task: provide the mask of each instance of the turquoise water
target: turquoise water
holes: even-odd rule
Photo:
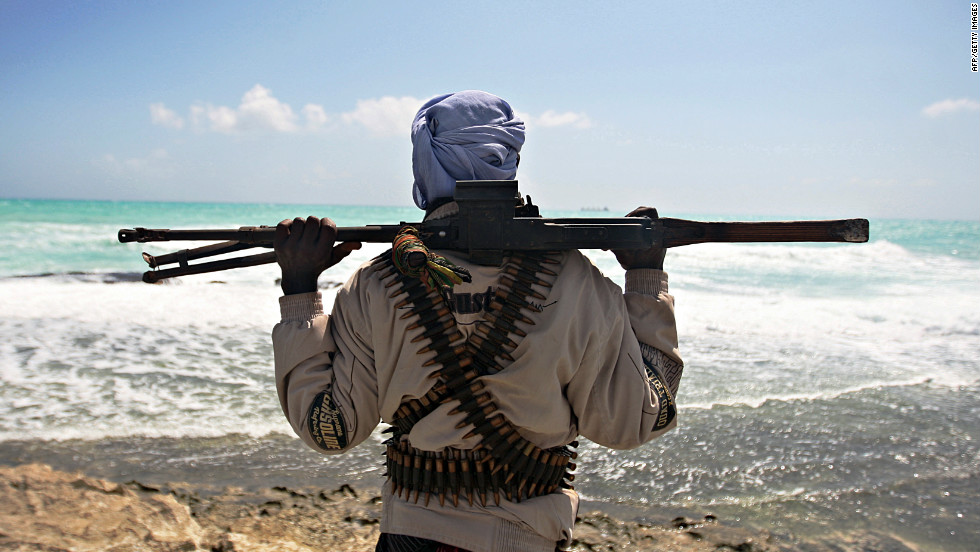
[[[118,243],[116,233],[120,228],[140,226],[150,228],[237,228],[241,226],[274,225],[283,219],[320,213],[331,217],[341,226],[398,222],[417,219],[419,211],[415,208],[302,206],[263,204],[144,203],[136,202],[4,200],[0,199],[0,276],[24,275],[51,272],[89,271],[93,272],[143,270],[133,262],[133,251],[143,247],[135,244],[125,246]],[[168,251],[186,247],[181,244],[148,247]]]
[[[973,550],[980,527],[976,506],[980,489],[980,222],[872,220],[868,244],[707,244],[671,249],[666,258],[686,366],[678,397],[680,428],[635,451],[609,451],[585,442],[581,448],[577,486],[589,507],[602,506],[642,519],[662,505],[710,512],[782,535],[833,540],[870,530],[896,535],[927,550]],[[414,208],[290,205],[42,201],[0,200],[0,462],[46,461],[66,467],[76,465],[108,477],[188,478],[191,473],[212,481],[239,481],[243,469],[265,482],[283,478],[314,485],[338,479],[378,483],[379,439],[342,458],[323,458],[295,442],[279,410],[272,379],[270,332],[278,317],[275,265],[183,278],[160,287],[140,283],[141,251],[162,254],[191,244],[119,244],[115,234],[121,227],[216,228],[274,224],[283,218],[309,214],[330,216],[341,226],[417,221],[421,214]],[[344,281],[356,265],[385,247],[375,244],[328,272],[320,283]],[[623,283],[623,274],[610,254],[591,250],[588,254],[615,282]],[[661,213],[679,218],[720,220],[695,214]],[[543,211],[546,216],[583,216],[589,213]]]

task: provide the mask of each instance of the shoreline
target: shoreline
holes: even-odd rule
[[[220,486],[176,481],[162,484],[136,480],[117,482],[90,476],[80,471],[61,471],[39,462],[0,467],[0,548],[19,550],[126,550],[136,546],[144,550],[270,551],[275,550],[373,550],[379,534],[381,500],[377,489],[367,485],[343,483],[330,489],[304,486]],[[765,531],[749,529],[709,513],[697,514],[668,507],[657,509],[653,521],[627,521],[589,504],[579,513],[570,550],[641,551],[667,550],[681,552],[728,550],[748,552],[831,552],[877,550],[900,552],[920,550],[892,536],[870,532],[833,536],[833,542],[801,542]]]
[[[27,464],[0,468],[0,547],[18,549],[52,549],[93,550],[124,549],[138,545],[148,550],[372,550],[379,534],[381,499],[375,492],[345,484],[331,490],[274,486],[250,490],[233,486],[221,490],[183,483],[152,485],[136,481],[120,483],[57,470],[43,464]],[[675,550],[679,552],[709,550],[800,550],[781,543],[771,535],[733,527],[709,515],[701,519],[677,517],[660,525],[621,521],[599,511],[580,513],[571,550]]]

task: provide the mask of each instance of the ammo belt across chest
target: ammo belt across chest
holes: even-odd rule
[[[543,301],[547,296],[533,288],[532,284],[549,291],[557,274],[545,266],[559,263],[547,255],[514,254],[504,265],[495,295],[486,303],[485,314],[467,340],[459,330],[450,308],[438,289],[429,289],[420,279],[404,275],[395,268],[389,251],[375,259],[373,268],[388,288],[393,288],[390,299],[401,298],[395,307],[408,309],[402,319],[415,318],[408,331],[422,330],[411,342],[420,344],[418,354],[432,355],[423,366],[440,366],[431,376],[436,381],[425,396],[401,403],[389,430],[394,436],[386,441],[386,476],[393,482],[395,495],[417,501],[422,494],[426,504],[434,494],[443,505],[448,497],[455,506],[463,495],[472,506],[475,498],[485,507],[490,496],[498,506],[501,494],[512,502],[544,495],[572,486],[575,453],[567,446],[543,449],[524,439],[513,425],[498,409],[479,377],[501,371],[513,360],[510,354],[527,333],[517,324],[535,325],[530,316],[541,311],[532,301]],[[479,437],[479,444],[472,449],[447,448],[440,451],[425,451],[411,447],[406,436],[417,422],[444,403],[459,402],[450,414],[466,413],[457,428],[473,426],[464,438]]]

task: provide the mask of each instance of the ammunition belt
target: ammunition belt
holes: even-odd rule
[[[482,319],[469,339],[464,339],[448,306],[438,290],[430,290],[418,279],[405,276],[395,269],[390,252],[377,257],[373,265],[387,288],[397,287],[389,298],[401,298],[395,308],[410,308],[401,318],[416,317],[409,330],[424,329],[412,342],[423,343],[418,354],[435,353],[423,366],[441,365],[431,376],[436,382],[424,396],[406,401],[397,410],[390,430],[396,436],[388,442],[388,475],[400,490],[421,492],[438,494],[440,488],[416,482],[414,474],[407,481],[403,461],[410,453],[410,462],[421,462],[417,472],[424,480],[426,460],[436,465],[437,453],[446,462],[458,453],[448,450],[438,453],[422,451],[414,453],[401,437],[408,434],[416,423],[440,405],[454,400],[460,403],[450,414],[463,412],[467,415],[456,427],[474,426],[465,438],[480,436],[480,442],[471,453],[480,457],[470,473],[473,478],[478,463],[498,501],[501,490],[509,500],[516,501],[553,492],[575,478],[569,472],[575,468],[569,460],[577,455],[564,447],[544,450],[523,438],[513,424],[500,412],[478,377],[498,372],[514,360],[510,354],[527,333],[516,324],[535,325],[529,314],[540,313],[541,309],[531,300],[545,300],[546,296],[534,289],[532,284],[550,290],[557,273],[544,266],[560,262],[546,255],[513,254],[505,264],[493,299],[488,302]],[[435,481],[437,471],[434,467],[430,480]],[[398,455],[399,463],[391,462],[392,455]],[[402,474],[392,470],[394,464]]]
[[[404,439],[397,442],[389,441],[385,452],[387,473],[392,483],[394,494],[406,500],[413,500],[417,503],[421,494],[427,507],[431,496],[438,497],[440,505],[445,505],[447,496],[454,506],[458,506],[460,497],[464,497],[472,507],[475,500],[485,507],[491,498],[499,506],[501,494],[511,501],[552,493],[563,487],[569,487],[564,478],[574,479],[567,472],[575,467],[570,461],[575,454],[567,447],[557,447],[543,452],[549,457],[547,461],[535,460],[529,476],[512,477],[513,473],[507,465],[498,470],[499,462],[483,449],[467,450],[448,448],[438,452],[420,450],[412,447]]]

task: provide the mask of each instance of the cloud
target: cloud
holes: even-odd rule
[[[184,125],[184,120],[173,111],[165,107],[163,103],[155,103],[150,105],[151,120],[153,124],[175,129],[182,129]]]
[[[231,134],[253,132],[268,132],[291,133],[305,129],[316,130],[324,126],[329,119],[323,107],[315,104],[306,104],[301,111],[301,116],[297,115],[289,104],[282,102],[274,96],[271,91],[259,84],[257,84],[244,94],[238,107],[231,107],[202,102],[192,105],[189,110],[189,119],[192,127],[198,131]],[[151,123],[158,125],[176,129],[183,129],[185,120],[162,103],[150,104]]]
[[[324,126],[328,122],[329,118],[322,106],[314,104],[308,104],[303,108],[302,112],[307,121],[307,128],[310,130],[316,130]]]
[[[980,102],[966,98],[959,99],[946,99],[932,104],[926,107],[922,111],[923,115],[934,118],[962,111],[980,111]]]
[[[551,110],[547,110],[534,120],[534,124],[548,128],[552,127],[569,126],[581,129],[589,128],[593,125],[591,119],[584,113],[567,112],[561,113]]]
[[[530,129],[536,127],[546,128],[569,127],[580,129],[592,128],[593,124],[591,118],[586,114],[582,112],[559,112],[552,110],[547,110],[538,116],[518,111],[517,115],[524,121],[527,128]]]
[[[295,132],[300,129],[299,118],[288,104],[282,102],[273,96],[270,90],[257,83],[255,86],[244,94],[240,103],[236,108],[206,104],[197,104],[191,107],[191,120],[197,130],[208,130],[223,133],[237,133],[254,131]],[[310,104],[303,108],[304,115],[315,117],[313,124],[323,124],[320,115],[324,114],[322,107]]]
[[[331,121],[338,119],[348,125],[362,126],[375,136],[407,135],[416,112],[423,101],[416,98],[386,96],[375,99],[357,100],[355,110],[337,115],[329,115],[322,105],[308,103],[296,114],[291,106],[274,97],[272,91],[257,83],[253,88],[246,92],[237,108],[200,102],[190,107],[189,114],[191,125],[197,131],[231,134],[262,131],[267,132],[290,133],[302,131],[317,131],[325,129]],[[181,129],[185,121],[161,102],[150,105],[152,124]]]
[[[311,132],[338,129],[334,121],[344,125],[364,128],[375,137],[408,136],[413,118],[425,100],[409,96],[388,96],[357,100],[353,110],[335,115],[327,113],[322,105],[308,103],[297,114],[290,105],[277,99],[267,87],[257,84],[244,94],[238,106],[232,107],[199,102],[190,107],[188,118],[193,129],[202,132],[215,132],[229,134],[261,132],[294,133],[304,131]],[[583,112],[546,110],[538,116],[524,113],[517,113],[529,127],[551,128],[564,127],[583,129],[593,127],[593,121]],[[151,123],[169,128],[183,129],[185,120],[162,103],[150,104]]]
[[[252,89],[245,93],[237,111],[237,119],[242,127],[246,129],[252,126],[284,132],[291,132],[296,130],[296,116],[289,105],[281,102],[271,95],[271,91],[257,84]]]
[[[190,116],[193,126],[199,130],[208,130],[217,132],[228,133],[234,132],[237,122],[237,116],[234,110],[223,106],[216,106],[208,105],[196,105],[192,106]]]
[[[352,112],[344,113],[341,117],[344,122],[350,124],[359,124],[376,136],[393,136],[402,135],[407,136],[410,132],[412,122],[418,110],[425,101],[413,97],[405,96],[397,98],[392,96],[385,96],[377,99],[358,100],[355,108]]]

